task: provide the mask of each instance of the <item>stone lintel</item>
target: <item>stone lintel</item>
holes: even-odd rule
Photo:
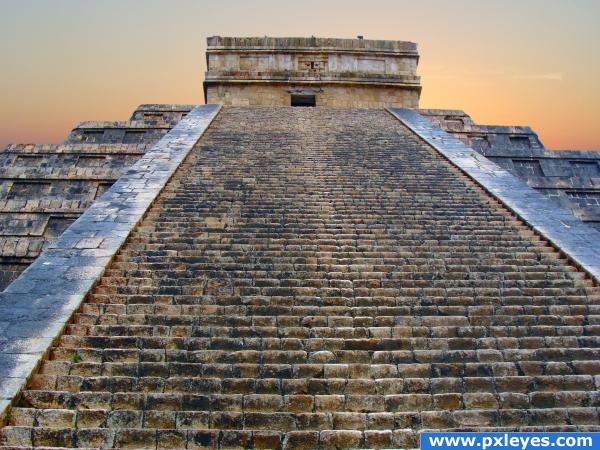
[[[196,107],[156,144],[63,233],[61,237],[0,294],[0,419],[37,368],[54,342],[58,339],[89,291],[101,276],[109,263],[184,159],[205,131],[220,110],[220,105],[206,105]]]
[[[407,80],[403,80],[395,78],[355,78],[351,79],[317,78],[312,79],[308,77],[288,77],[282,76],[279,78],[245,78],[225,77],[207,78],[204,82],[205,88],[212,85],[269,85],[291,87],[294,85],[307,85],[319,87],[332,86],[357,86],[380,87],[393,87],[419,91],[420,93],[422,88],[418,81]]]
[[[590,275],[596,283],[600,283],[600,232],[578,220],[564,208],[535,190],[513,175],[490,160],[475,151],[450,134],[444,131],[415,110],[404,108],[387,108],[390,113],[495,198],[503,204],[574,263]]]
[[[329,51],[337,53],[342,52],[357,53],[355,52],[386,53],[406,55],[418,57],[417,44],[409,41],[329,38],[309,37],[229,37],[213,36],[207,38],[207,53],[241,51],[245,52],[252,51],[266,51],[270,53],[279,52],[325,52]]]

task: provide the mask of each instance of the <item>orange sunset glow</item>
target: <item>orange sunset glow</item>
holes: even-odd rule
[[[205,63],[206,37],[213,35],[254,36],[314,36],[352,38],[362,34],[369,39],[409,40],[418,43],[421,57],[418,72],[422,78],[421,108],[463,109],[479,123],[532,126],[547,147],[555,149],[600,149],[600,87],[599,26],[600,2],[592,0],[456,1],[315,1],[287,2],[268,0],[251,2],[129,0],[110,0],[83,2],[79,0],[3,0],[0,5],[1,95],[0,147],[10,143],[60,143],[77,122],[88,120],[126,120],[137,105],[144,103],[203,103],[202,85]]]

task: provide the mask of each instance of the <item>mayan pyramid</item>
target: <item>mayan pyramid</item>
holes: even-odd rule
[[[235,448],[288,449],[417,448],[423,430],[600,431],[600,152],[547,151],[530,127],[477,125],[464,111],[419,109],[418,46],[410,42],[355,39],[210,37],[208,41],[205,105],[141,105],[128,122],[82,122],[61,145],[10,145],[0,155],[0,279],[5,290],[0,295],[0,448]]]

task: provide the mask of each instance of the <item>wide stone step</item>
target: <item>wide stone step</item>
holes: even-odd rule
[[[398,256],[410,252],[412,258],[448,257],[457,258],[461,256],[470,257],[481,255],[488,258],[493,255],[499,258],[512,259],[522,256],[531,258],[529,252],[533,250],[522,246],[511,246],[509,241],[504,246],[502,242],[490,241],[482,242],[477,246],[464,244],[459,246],[460,241],[454,241],[456,245],[439,247],[424,246],[390,247],[399,252]],[[192,250],[196,253],[204,250],[206,262],[215,264],[218,262],[214,258],[210,258],[211,251],[216,251],[220,249],[207,246],[197,246],[193,241],[185,244],[157,245],[152,244],[146,245],[139,243],[132,249],[122,255],[132,262],[145,260],[138,252],[144,250],[148,251],[147,259],[166,258],[172,252]],[[270,257],[276,262],[279,257],[282,262],[286,260],[300,262],[301,258],[314,257],[314,250],[307,249],[303,251],[275,251],[263,254],[263,258]],[[224,255],[224,259],[218,263],[226,262],[228,258],[236,255]],[[337,246],[343,246],[345,242],[337,242]],[[326,270],[328,265],[324,264],[321,268]],[[251,267],[250,262],[247,267]]]
[[[531,326],[591,326],[600,324],[600,312],[596,306],[578,305],[570,305],[567,312],[564,307],[561,314],[559,308],[528,307],[526,312],[519,306],[498,307],[495,312],[494,307],[423,307],[415,308],[408,306],[382,307],[363,310],[386,317],[377,316],[374,325],[410,327],[431,326],[440,326],[443,322],[450,326],[504,326],[508,325]],[[139,313],[119,314],[88,314],[80,313],[75,316],[77,324],[86,325],[107,324],[122,325],[207,326],[252,326],[254,318],[248,307],[236,309],[232,306],[223,314],[212,314],[197,316],[192,307],[188,312],[181,308],[172,308],[182,310],[181,314],[174,314],[170,311],[155,314],[143,312],[145,308],[141,307]],[[336,309],[330,308],[330,315],[307,316],[312,318],[312,322],[304,319],[305,326],[325,327],[354,326],[355,319],[342,314],[334,315]],[[274,314],[270,319],[276,321],[276,327],[301,326],[300,321],[301,317],[288,317],[284,314]],[[268,317],[259,319],[265,322],[269,321]],[[245,309],[246,314],[238,314]],[[370,315],[359,314],[364,318]],[[303,308],[306,314],[308,308]]]
[[[232,296],[226,286],[217,304],[213,294],[205,295],[197,294],[191,295],[194,291],[188,292],[184,289],[165,287],[158,293],[149,294],[143,293],[134,294],[98,293],[91,296],[87,305],[107,305],[111,308],[132,307],[132,312],[146,304],[144,312],[154,312],[150,308],[156,305],[159,309],[165,305],[204,306],[212,308],[210,314],[218,314],[219,308],[227,308],[228,312],[234,307],[239,307],[238,311],[254,315],[348,315],[352,316],[395,315],[393,308],[400,308],[402,314],[407,307],[416,306],[458,307],[510,306],[519,307],[546,308],[553,313],[552,307],[579,307],[597,304],[600,300],[598,295],[586,295],[579,292],[573,293],[547,293],[543,295],[533,296],[522,293],[516,295],[464,297],[441,297],[424,289],[415,288],[418,298],[406,297],[373,297],[368,295],[356,297],[329,296],[323,297],[270,297],[258,295]],[[564,310],[557,314],[566,314]]]
[[[371,350],[336,350],[327,355],[330,363],[398,364],[418,363],[423,362],[440,363],[465,362],[463,363],[486,361],[492,362],[513,361],[558,361],[569,362],[575,360],[600,360],[600,348],[543,348],[541,349],[516,349],[496,350],[492,349],[474,350]],[[299,350],[238,350],[234,351],[222,350],[207,350],[189,351],[185,350],[95,349],[74,349],[58,347],[52,350],[50,358],[58,360],[90,362],[129,362],[160,361],[205,364],[213,363],[232,364],[246,363],[257,364],[304,364],[312,362],[310,352]]]
[[[417,393],[405,394],[378,394],[370,395],[348,394],[323,394],[319,395],[297,394],[286,395],[266,394],[200,394],[117,392],[112,393],[100,391],[72,392],[48,391],[25,391],[21,402],[30,407],[41,409],[95,409],[166,410],[172,413],[176,411],[235,412],[324,413],[365,413],[468,410],[479,409],[517,409],[521,410],[562,407],[596,407],[600,405],[598,392],[571,391],[565,392],[533,392],[529,394],[507,393],[497,394],[477,392],[466,393],[422,394]]]
[[[416,432],[409,430],[374,430],[370,431],[348,430],[299,431],[282,432],[271,430],[240,430],[230,429],[212,430],[208,429],[190,430],[167,429],[163,430],[153,428],[139,429],[124,429],[86,428],[82,429],[60,428],[6,427],[0,431],[0,444],[6,444],[8,449],[26,449],[35,447],[67,448],[112,448],[155,449],[159,448],[188,449],[210,448],[217,449],[240,449],[247,448],[284,450],[358,448],[418,448],[418,438]]]
[[[52,390],[75,393],[82,392],[112,392],[183,394],[187,393],[251,395],[255,393],[282,396],[320,396],[336,396],[336,404],[342,412],[352,402],[356,408],[355,396],[410,395],[433,395],[433,401],[443,400],[449,409],[459,409],[478,402],[505,407],[512,404],[525,407],[559,404],[571,406],[582,406],[595,405],[600,401],[595,380],[590,376],[486,377],[452,378],[382,378],[396,375],[392,370],[386,371],[386,367],[380,367],[380,379],[349,378],[349,371],[342,368],[326,377],[312,378],[319,375],[306,370],[304,378],[288,379],[264,378],[257,380],[250,378],[208,378],[177,376],[163,376],[159,373],[154,376],[93,376],[65,375],[61,376],[37,374],[30,387],[42,392]],[[364,409],[373,402],[365,397]],[[318,409],[318,399],[313,399],[311,405]],[[302,401],[309,402],[305,397]]]
[[[289,351],[309,351],[309,359],[331,359],[335,356],[323,354],[312,356],[314,352],[326,351],[333,352],[344,350],[378,351],[417,350],[468,350],[491,349],[502,350],[506,349],[581,348],[600,348],[600,336],[564,336],[505,338],[472,338],[468,337],[452,338],[445,337],[439,338],[420,337],[412,338],[381,338],[377,337],[353,338],[350,332],[355,328],[347,328],[346,334],[342,328],[338,337],[327,337],[319,336],[318,330],[323,330],[323,334],[330,335],[331,328],[312,328],[316,337],[303,339],[300,333],[291,328],[287,338],[276,337],[278,327],[257,327],[257,334],[262,333],[267,337],[192,337],[188,338],[174,337],[151,338],[147,337],[109,337],[64,335],[60,340],[60,347],[72,349],[154,349],[194,351],[209,350],[241,350],[264,351],[276,350]],[[377,329],[370,329],[377,335]],[[300,332],[306,330],[301,327]]]
[[[7,442],[14,445],[7,447],[0,445],[0,449],[31,449],[30,444],[34,443],[54,448],[69,449],[75,443],[79,444],[77,448],[109,448],[113,447],[145,449],[168,448],[184,448],[195,449],[199,448],[228,449],[254,448],[258,449],[293,450],[355,448],[377,449],[382,448],[396,448],[417,449],[419,445],[418,433],[409,429],[387,430],[346,430],[296,431],[282,432],[266,430],[187,430],[125,429],[119,430],[98,428],[73,431],[67,428],[44,431],[38,428],[20,427],[7,427],[3,433],[0,442]],[[577,431],[594,432],[600,430],[600,425],[565,425],[558,426],[484,427],[463,427],[450,429],[447,431],[476,431],[499,432],[519,431],[572,432]]]
[[[77,423],[79,428],[154,428],[173,429],[223,428],[285,431],[300,430],[353,429],[357,430],[402,428],[410,427],[416,430],[430,428],[452,428],[462,426],[531,426],[554,425],[597,425],[599,411],[597,407],[524,408],[490,409],[428,409],[427,406],[437,406],[429,401],[425,401],[418,395],[413,396],[412,403],[416,408],[405,407],[391,408],[392,412],[379,409],[369,412],[354,410],[343,411],[336,409],[335,400],[330,398],[319,399],[320,405],[331,405],[315,412],[305,412],[297,398],[295,404],[290,404],[292,411],[280,411],[268,405],[268,396],[254,395],[255,404],[250,403],[248,409],[243,411],[230,399],[226,404],[222,398],[215,408],[199,406],[206,401],[206,396],[189,396],[179,403],[171,396],[155,394],[144,399],[146,408],[121,408],[110,411],[100,399],[94,403],[87,402],[85,408],[69,409],[58,404],[51,408],[39,403],[36,408],[16,408],[11,421],[17,426],[35,426],[53,428],[72,427]],[[122,395],[115,398],[115,402],[122,404],[127,397]],[[136,402],[135,395],[130,394],[131,401]],[[263,409],[256,408],[258,402],[263,405]],[[393,396],[397,402],[401,396]],[[386,397],[385,402],[390,401],[390,397]],[[179,404],[179,409],[172,409]]]
[[[356,321],[364,325],[374,325],[351,327],[347,326],[331,327],[307,326],[292,326],[285,329],[269,326],[247,326],[233,327],[217,326],[195,327],[179,326],[172,329],[170,327],[143,325],[132,325],[128,327],[109,325],[85,325],[75,324],[68,327],[69,336],[106,337],[133,337],[137,336],[150,338],[192,339],[201,337],[246,338],[278,338],[313,339],[330,338],[353,339],[382,338],[431,338],[462,339],[467,338],[484,339],[498,339],[508,344],[513,342],[541,342],[543,347],[545,337],[563,337],[567,340],[571,337],[581,337],[583,343],[586,339],[594,340],[600,333],[600,325],[554,327],[550,326],[529,326],[459,327],[455,326],[441,327],[378,327],[366,320]],[[257,319],[254,323],[269,323]]]
[[[405,316],[417,311],[420,316],[488,316],[497,313],[501,315],[557,315],[576,316],[597,315],[599,311],[597,305],[585,303],[592,298],[581,296],[567,296],[546,301],[550,297],[509,297],[502,299],[491,297],[482,297],[470,299],[465,297],[456,298],[453,305],[448,301],[438,301],[439,297],[427,296],[418,302],[406,297],[395,298],[377,297],[355,297],[352,306],[346,298],[303,296],[298,298],[254,296],[236,297],[224,295],[220,296],[217,305],[214,295],[169,295],[165,294],[153,296],[130,296],[127,303],[117,303],[110,300],[121,300],[107,295],[96,295],[79,310],[78,317],[105,315],[109,317],[142,314],[154,315],[211,316],[233,315],[238,316],[280,316],[276,317],[252,319],[270,323],[300,326],[303,323],[316,323],[324,327],[337,319],[324,316],[342,316],[347,318],[336,320],[349,321],[348,317],[354,317],[375,325],[374,318],[388,325],[394,316]],[[529,300],[528,304],[517,304],[514,299]],[[567,304],[557,304],[561,301]]]
[[[385,319],[379,321],[381,325],[407,327],[438,327],[443,325],[464,327],[489,326],[575,326],[600,325],[600,315],[592,314],[569,315],[547,314],[540,312],[536,314],[484,314],[480,309],[479,314],[467,315],[456,315],[454,310],[450,308],[435,315],[414,315],[409,313],[410,308],[395,307],[378,313],[407,313],[400,315],[396,314],[390,315]],[[209,315],[199,316],[188,314],[173,315],[161,314],[151,314],[103,315],[101,319],[94,315],[88,316],[80,314],[75,317],[79,323],[93,325],[101,320],[108,324],[133,326],[138,325],[146,325],[172,327],[183,326],[207,327],[214,326],[253,326],[253,317],[248,315],[240,316]],[[337,317],[337,324],[327,326],[350,326],[353,322],[352,317]],[[328,323],[336,323],[336,317],[328,317]],[[422,312],[430,314],[435,313],[430,308]],[[293,326],[294,321],[290,320],[289,326]],[[281,323],[280,327],[288,326]]]
[[[42,362],[41,374],[52,375],[101,376],[143,376],[164,378],[181,376],[217,378],[276,378],[280,379],[341,377],[356,379],[375,379],[388,377],[409,378],[479,377],[534,376],[548,376],[597,375],[599,371],[599,360],[576,360],[560,362],[542,361],[479,362],[471,363],[456,362],[436,363],[382,364],[250,364],[224,364],[214,363],[204,364],[173,362],[85,362],[51,360]]]
[[[464,296],[485,297],[500,297],[515,295],[530,295],[535,293],[534,289],[541,289],[540,294],[546,289],[573,289],[573,282],[569,280],[530,280],[528,288],[521,289],[522,281],[516,281],[510,282],[482,280],[464,281],[450,281],[444,282],[430,281],[426,284],[421,280],[406,280],[393,282],[383,281],[383,287],[373,286],[373,283],[366,280],[326,280],[328,286],[319,288],[303,285],[299,283],[294,286],[281,285],[280,281],[275,279],[264,279],[254,278],[250,287],[261,288],[261,294],[274,296],[270,292],[277,292],[282,294],[277,296],[326,296],[331,293],[330,289],[351,289],[355,291],[355,295],[369,297],[397,297],[411,289],[427,286],[431,288],[448,291],[446,295],[454,298],[458,293]],[[153,280],[149,278],[122,277],[102,280],[100,291],[108,293],[113,290],[117,293],[121,293],[121,288],[154,288],[158,291],[162,286],[172,286],[189,292],[210,293],[210,288],[207,284],[209,276],[186,279],[181,278],[173,279]],[[247,281],[234,278],[229,281],[237,286],[232,286],[232,291],[241,288]],[[569,292],[565,291],[564,296]]]
[[[584,280],[586,285],[590,283],[580,272],[555,271],[539,272],[534,271],[522,272],[497,272],[469,271],[467,267],[461,268],[445,268],[443,272],[445,278],[444,283],[460,285],[468,285],[474,282],[484,283],[490,287],[501,287],[505,288],[520,287],[523,280],[536,281],[534,280],[575,284]],[[181,283],[185,285],[197,285],[204,282],[210,277],[210,272],[190,268],[185,270],[157,270],[156,276],[167,283]],[[106,271],[101,283],[110,284],[119,281],[138,283],[154,280],[152,270],[139,270],[131,265],[120,269],[114,268]],[[386,279],[382,281],[383,287],[402,287],[404,283],[412,281],[427,280],[433,285],[441,282],[438,278],[441,272],[411,270],[407,268],[406,272],[399,272],[393,271]],[[262,283],[269,283],[276,286],[293,287],[330,287],[331,280],[325,274],[318,282],[316,286],[307,285],[306,280],[295,278],[268,278],[264,275],[254,278],[245,278],[251,284]],[[362,266],[366,272],[375,272],[375,266],[367,264],[374,261],[363,259],[362,264],[347,266],[350,272],[360,271]],[[359,280],[352,283],[355,288],[365,286],[373,281]],[[193,256],[202,261],[204,256]],[[236,256],[237,261],[247,256]],[[384,258],[374,263],[381,264]],[[464,273],[469,273],[466,281]],[[315,258],[312,250],[311,258]]]
[[[484,250],[478,253],[467,250],[446,252],[430,251],[417,251],[409,249],[403,254],[397,256],[402,257],[407,265],[434,264],[442,261],[452,265],[471,265],[475,266],[479,263],[486,265],[498,260],[502,265],[510,265],[519,264],[525,266],[536,266],[539,262],[539,258],[530,252],[518,253],[491,253]],[[264,268],[274,271],[284,272],[291,266],[300,272],[316,270],[326,272],[335,272],[326,265],[306,264],[284,255],[264,255],[264,260],[258,262]],[[250,270],[257,269],[256,265],[245,264],[233,259],[214,262],[193,259],[190,263],[195,269],[209,271],[222,269],[235,270]],[[142,268],[151,265],[157,265],[166,268],[170,262],[161,254],[154,255],[150,252],[142,256],[137,252],[127,259],[130,263],[139,264]],[[348,273],[349,279],[364,279],[365,273]],[[387,249],[377,248],[365,248],[364,251],[384,251]],[[322,247],[320,251],[331,251],[334,249]],[[290,250],[287,255],[292,255]],[[180,262],[185,263],[185,258]]]
[[[434,411],[392,415],[369,415],[357,413],[340,413],[331,415],[275,413],[217,413],[207,418],[186,412],[172,413],[160,411],[114,411],[105,417],[98,411],[79,411],[76,416],[91,422],[103,420],[114,422],[118,426],[111,428],[57,426],[53,427],[13,426],[6,427],[0,431],[0,444],[7,445],[65,447],[89,447],[148,448],[197,448],[201,446],[225,447],[234,446],[261,448],[263,443],[271,445],[262,448],[325,448],[383,448],[387,447],[418,448],[418,430],[433,430],[437,429],[503,431],[515,430],[540,431],[590,431],[600,429],[597,424],[598,412],[596,408],[579,408],[520,411],[516,410],[496,411],[488,410],[438,412]],[[54,412],[42,411],[38,413],[43,421],[48,415],[50,420],[61,421]],[[140,427],[145,422],[153,426]],[[162,423],[164,427],[156,427],[156,423]],[[177,429],[177,423],[185,426]]]

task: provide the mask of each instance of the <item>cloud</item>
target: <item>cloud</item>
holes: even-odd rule
[[[513,75],[512,78],[514,80],[535,80],[533,81],[541,80],[558,81],[562,81],[562,73],[558,72],[556,73],[547,73],[531,74],[527,74]]]

